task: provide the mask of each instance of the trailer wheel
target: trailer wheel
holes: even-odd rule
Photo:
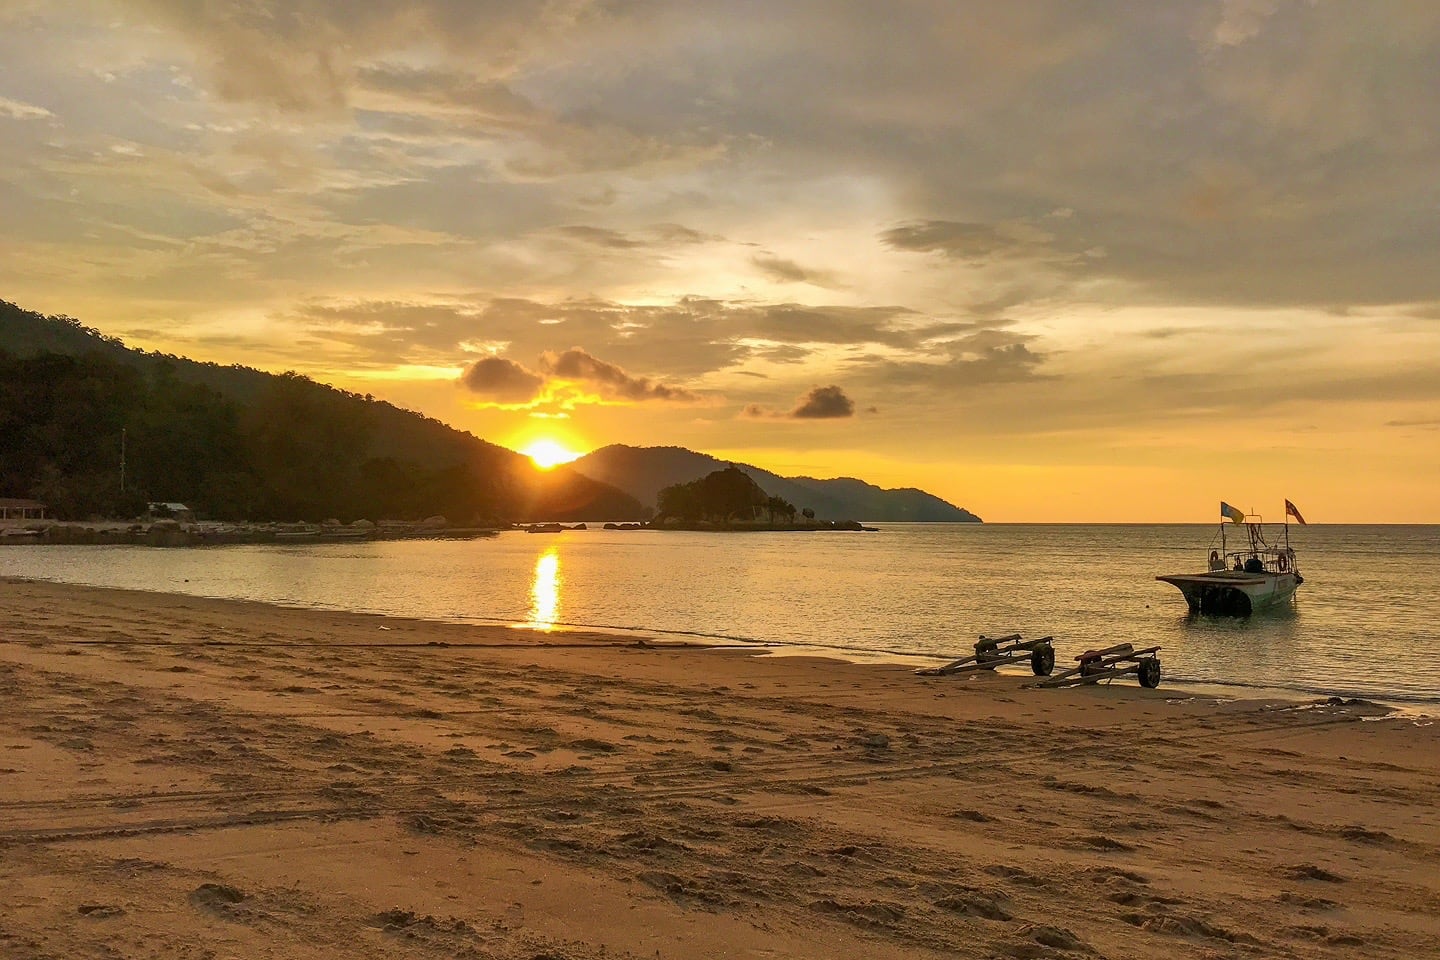
[[[1055,653],[1053,647],[1043,647],[1032,650],[1031,661],[1032,672],[1036,676],[1049,676],[1053,671],[1055,660]]]
[[[1140,685],[1146,688],[1156,688],[1160,684],[1161,676],[1161,666],[1158,658],[1153,657],[1140,661],[1137,674]]]

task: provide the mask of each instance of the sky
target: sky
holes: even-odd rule
[[[1440,7],[1431,0],[1103,0],[767,0],[0,0],[0,297],[41,313],[70,315],[133,346],[307,376],[402,405],[515,449],[546,439],[580,453],[610,443],[678,445],[790,475],[853,476],[888,487],[919,486],[993,521],[1217,522],[1220,499],[1279,522],[1287,497],[1313,522],[1440,522]]]

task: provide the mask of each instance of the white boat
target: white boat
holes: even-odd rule
[[[1287,500],[1287,519],[1280,538],[1273,544],[1267,539],[1262,519],[1257,515],[1245,514],[1222,503],[1222,514],[1229,520],[1220,524],[1220,546],[1210,551],[1207,570],[1200,573],[1157,576],[1157,580],[1171,584],[1181,591],[1191,612],[1204,615],[1246,617],[1290,602],[1304,579],[1298,569],[1295,552],[1289,544],[1288,517],[1300,515]],[[1243,523],[1247,535],[1244,543],[1233,548],[1227,543],[1226,527]]]

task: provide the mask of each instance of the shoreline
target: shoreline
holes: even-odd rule
[[[266,544],[294,545],[359,543],[396,540],[477,539],[499,535],[500,527],[452,526],[436,517],[442,523],[424,522],[357,521],[353,524],[334,523],[241,522],[156,520],[136,521],[34,521],[24,524],[12,522],[0,525],[0,546],[70,546],[125,545],[177,549]]]
[[[563,622],[539,626],[509,618],[480,616],[444,618],[408,617],[400,614],[261,599],[217,596],[160,589],[117,587],[12,575],[0,575],[0,585],[13,582],[72,586],[84,589],[210,600],[293,610],[387,618],[424,623],[461,625],[517,631],[519,636],[539,636],[567,633],[643,639],[659,644],[745,652],[779,658],[812,657],[858,665],[922,667],[954,659],[955,654],[933,654],[911,651],[874,650],[843,644],[823,645],[801,641],[781,642],[667,629]],[[1371,702],[1409,718],[1440,717],[1440,695],[1425,699],[1394,692],[1380,693],[1370,690],[1292,686],[1166,676],[1158,690],[1163,693],[1167,691],[1225,700],[1306,702],[1315,699],[1338,698]],[[1016,668],[997,672],[999,676],[1022,680],[1033,679],[1027,670]],[[947,677],[945,682],[966,683],[965,677]],[[1056,668],[1063,668],[1067,661],[1062,658]]]
[[[1280,956],[1401,957],[1424,955],[1440,937],[1440,816],[1432,802],[1440,771],[1440,732],[1367,705],[1196,698],[1132,685],[1039,691],[1011,674],[960,683],[912,676],[909,668],[567,632],[539,644],[511,629],[28,580],[0,580],[8,620],[0,647],[0,883],[8,892],[0,948],[6,955],[179,954],[210,943],[237,955],[309,958],[467,953],[504,958],[802,956],[851,958]]]

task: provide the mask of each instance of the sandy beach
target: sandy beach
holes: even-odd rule
[[[1420,957],[1440,954],[1440,724],[1361,703],[1222,700],[1161,685],[1038,691],[1020,677],[916,678],[910,668],[748,654],[573,632],[547,634],[12,580],[0,582],[0,958],[85,957],[465,957],[531,960],[632,957]]]

